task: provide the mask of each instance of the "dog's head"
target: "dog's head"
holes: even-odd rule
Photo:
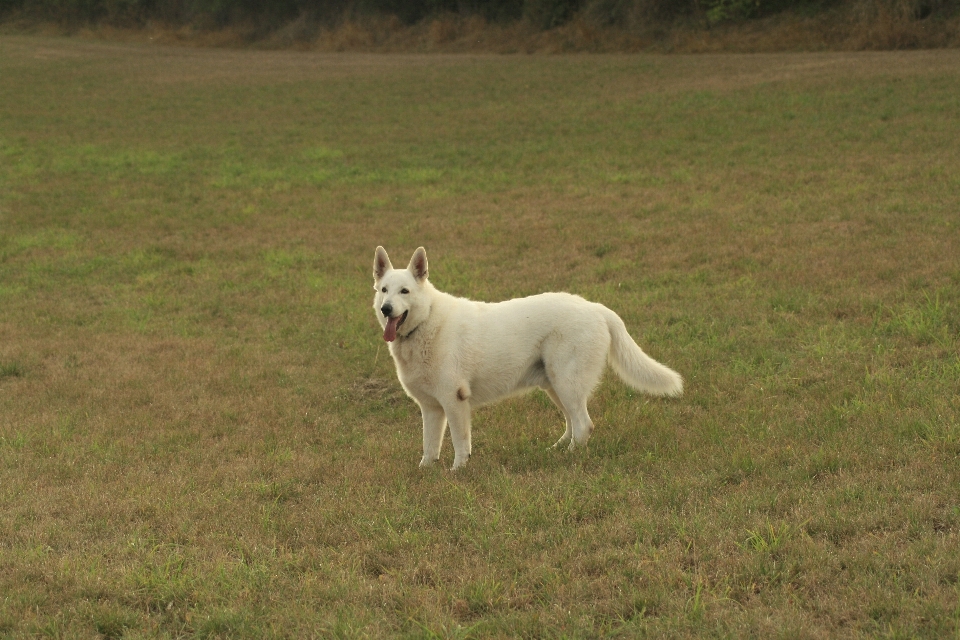
[[[427,280],[428,268],[426,253],[422,246],[414,252],[407,269],[394,269],[385,250],[379,245],[376,250],[373,270],[375,294],[373,305],[379,321],[384,328],[384,341],[393,342],[398,336],[405,337],[412,333],[429,312],[429,301],[424,294],[429,285]]]

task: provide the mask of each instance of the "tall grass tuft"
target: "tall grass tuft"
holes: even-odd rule
[[[0,379],[8,377],[14,377],[18,378],[25,375],[25,368],[18,362],[5,362],[0,364]]]

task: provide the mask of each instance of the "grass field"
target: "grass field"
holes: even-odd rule
[[[9,36],[0,38],[0,637],[573,637],[960,638],[960,51],[865,54],[544,57],[339,55],[210,51]],[[373,249],[382,243],[402,265],[418,245],[427,246],[433,283],[451,293],[490,301],[556,289],[578,293],[616,309],[646,352],[685,375],[686,395],[668,401],[639,396],[608,374],[590,406],[597,428],[586,452],[547,451],[563,430],[562,418],[541,392],[475,412],[473,457],[466,471],[420,470],[420,413],[399,387],[371,307]]]

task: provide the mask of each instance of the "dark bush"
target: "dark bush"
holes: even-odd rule
[[[581,0],[526,0],[523,4],[523,13],[525,18],[541,29],[550,29],[566,23],[580,8]]]
[[[681,20],[692,20],[706,25],[764,17],[788,10],[811,14],[855,0],[0,0],[0,16],[14,14],[36,19],[57,21],[65,23],[94,22],[123,26],[142,24],[152,19],[171,24],[193,24],[212,27],[222,27],[238,23],[255,24],[267,30],[301,17],[327,23],[334,23],[346,17],[353,18],[376,15],[394,15],[405,24],[412,24],[439,14],[480,15],[489,21],[504,22],[525,19],[541,29],[550,29],[562,25],[579,13],[595,24],[614,25],[669,23]],[[890,10],[909,14],[908,19],[918,20],[954,15],[960,6],[960,0],[875,0],[876,6],[889,5]]]

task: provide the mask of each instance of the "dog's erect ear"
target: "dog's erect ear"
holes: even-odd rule
[[[379,281],[387,271],[393,268],[388,256],[386,252],[382,246],[378,246],[376,250],[373,271],[375,281]]]
[[[419,247],[414,253],[408,266],[408,270],[413,274],[417,281],[422,281],[426,279],[428,275],[428,265],[425,250],[423,247]]]

